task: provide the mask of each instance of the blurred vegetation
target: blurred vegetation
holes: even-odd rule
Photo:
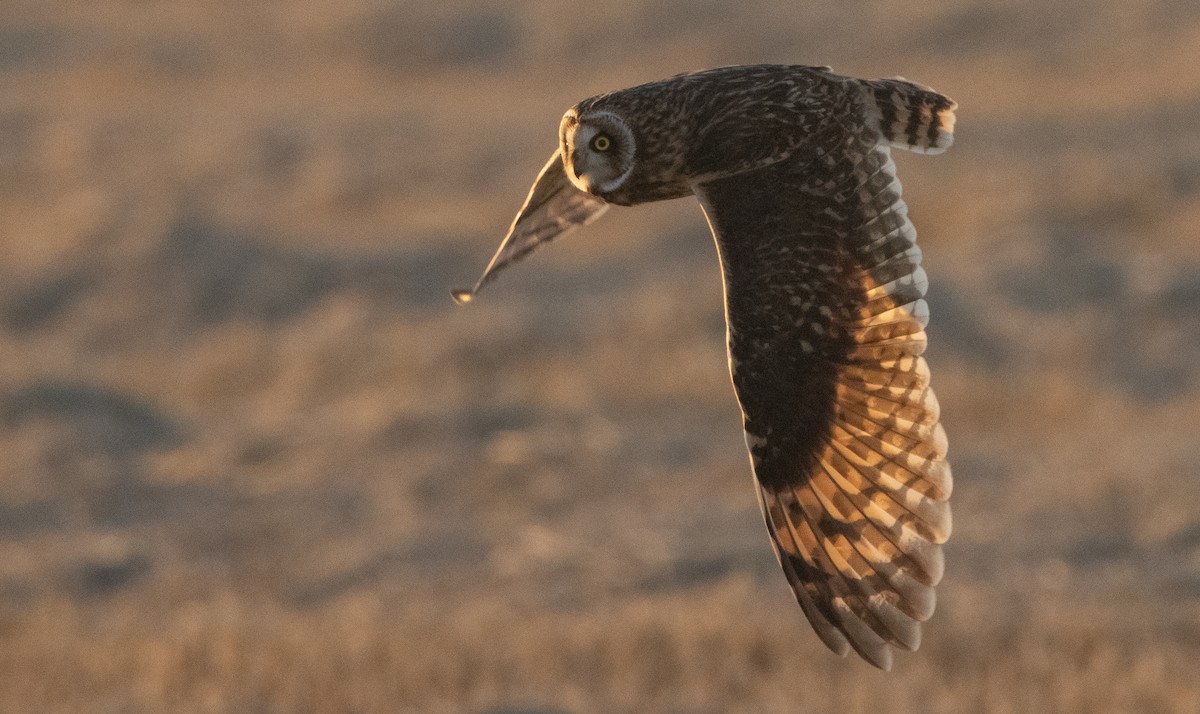
[[[1200,711],[1200,637],[1200,240],[1200,5],[1190,0],[797,3],[657,0],[600,3],[332,0],[185,3],[7,1],[0,14],[0,449],[0,711],[556,712],[895,711]],[[943,157],[897,156],[932,285],[929,357],[956,466],[955,525],[939,607],[920,649],[887,675],[825,653],[791,600],[763,533],[727,372],[718,266],[703,219],[691,200],[616,211],[509,272],[468,309],[455,309],[447,290],[475,279],[553,146],[560,113],[581,97],[690,69],[747,62],[830,64],[846,75],[912,77],[960,101],[957,145]]]

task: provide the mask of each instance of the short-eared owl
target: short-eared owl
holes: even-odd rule
[[[597,218],[611,204],[626,205],[696,195],[715,238],[724,275],[729,360],[762,509],[775,553],[800,606],[823,643],[842,656],[851,648],[878,668],[891,668],[891,646],[913,651],[920,644],[920,624],[934,613],[934,587],[943,575],[942,543],[949,537],[951,480],[946,441],[926,364],[927,282],[889,147],[936,155],[952,144],[955,102],[905,79],[860,80],[833,74],[828,67],[764,66],[729,67],[687,74],[586,99],[567,111],[559,127],[559,147],[546,163],[498,251],[473,290],[453,293],[465,303],[503,268],[554,237]]]

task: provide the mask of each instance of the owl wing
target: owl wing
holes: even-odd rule
[[[792,159],[755,171],[700,184],[695,188],[716,239],[724,273],[731,376],[744,414],[745,433],[765,519],[776,555],[803,611],[825,645],[843,656],[851,648],[880,669],[891,668],[891,645],[913,651],[920,643],[919,623],[931,617],[935,601],[933,588],[944,572],[941,545],[949,536],[951,476],[946,457],[947,445],[925,360],[926,278],[885,138],[864,129],[862,134],[806,163]]]
[[[567,177],[560,150],[556,150],[539,174],[525,201],[496,253],[475,285],[471,290],[452,290],[453,298],[460,303],[469,302],[484,285],[492,281],[503,268],[520,260],[541,245],[577,226],[584,225],[598,218],[609,207],[605,201],[575,187]]]

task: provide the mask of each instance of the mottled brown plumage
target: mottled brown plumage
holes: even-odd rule
[[[951,479],[942,427],[925,360],[926,280],[889,147],[938,154],[952,144],[955,103],[941,95],[902,79],[861,80],[834,75],[828,68],[762,65],[723,68],[684,75],[587,99],[569,110],[560,124],[560,146],[543,171],[508,235],[474,290],[543,242],[598,215],[608,203],[628,205],[696,194],[704,209],[717,244],[724,276],[730,365],[763,512],[776,555],[801,607],[825,645],[842,655],[853,649],[876,667],[890,668],[892,648],[917,649],[921,623],[933,614],[935,586],[944,572],[940,545],[949,537]],[[455,298],[466,301],[475,291],[458,291]]]

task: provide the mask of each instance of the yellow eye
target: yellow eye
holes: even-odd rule
[[[610,149],[612,145],[611,139],[606,134],[597,134],[590,142],[592,149],[598,152],[604,152]]]

